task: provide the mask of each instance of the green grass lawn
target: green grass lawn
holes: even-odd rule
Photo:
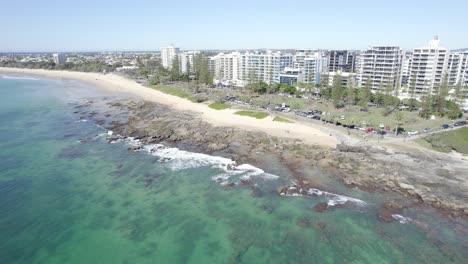
[[[225,103],[213,103],[209,105],[207,105],[211,108],[217,110],[222,110],[226,109],[230,107],[230,105]]]
[[[420,139],[417,139],[416,142],[425,147],[441,152],[449,153],[453,150],[464,154],[468,154],[468,127],[464,127],[462,128],[450,131],[446,131],[438,133],[435,133]]]
[[[183,98],[188,99],[192,101],[192,94],[184,89],[182,88],[172,86],[164,85],[150,85],[149,87],[171,95],[177,96]]]
[[[284,118],[277,116],[273,119],[273,121],[287,123],[294,123],[294,122]]]
[[[252,117],[258,119],[262,119],[268,116],[269,116],[269,114],[264,112],[256,111],[238,111],[234,113],[242,116],[247,116]]]
[[[400,121],[395,119],[395,112],[394,112],[387,116],[383,116],[384,108],[369,107],[367,112],[361,112],[358,106],[347,107],[340,109],[334,109],[327,104],[320,104],[319,110],[331,112],[331,115],[327,117],[341,120],[341,116],[344,116],[345,120],[343,123],[350,124],[354,124],[360,126],[364,121],[369,126],[376,128],[381,124],[390,126],[392,129],[396,127],[397,123],[402,124],[401,126],[406,130],[415,130],[420,131],[426,128],[434,128],[439,127],[443,124],[450,124],[455,121],[444,117],[438,117],[434,120],[428,120],[420,118],[417,111],[412,112],[404,111],[400,111],[402,118]]]

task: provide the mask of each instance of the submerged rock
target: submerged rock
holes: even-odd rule
[[[383,222],[392,222],[396,220],[393,216],[393,215],[401,213],[404,207],[401,205],[394,202],[385,202],[380,208],[378,212],[379,219]]]
[[[329,205],[325,202],[321,202],[317,204],[314,207],[314,211],[319,212],[324,212],[328,211]]]

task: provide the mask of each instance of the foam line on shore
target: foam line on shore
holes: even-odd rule
[[[362,206],[367,205],[367,203],[359,199],[324,191],[314,188],[304,188],[296,184],[292,184],[294,185],[284,188],[279,195],[285,196],[289,196],[312,197],[324,197],[328,199],[327,204],[331,207],[344,204],[348,202],[358,206]]]
[[[173,148],[167,147],[161,144],[144,144],[139,140],[132,137],[124,137],[100,126],[98,126],[106,131],[107,138],[109,143],[115,143],[123,141],[134,147],[134,151],[144,151],[150,155],[158,157],[159,162],[164,163],[172,170],[180,170],[205,167],[209,167],[222,170],[223,172],[210,178],[223,186],[235,186],[244,183],[250,183],[254,178],[258,178],[268,180],[274,180],[280,177],[276,175],[267,173],[261,169],[249,164],[243,164],[237,165],[235,161],[227,158],[192,152],[181,150],[177,148]],[[342,195],[332,193],[313,188],[305,189],[307,190],[299,189],[298,185],[293,182],[291,186],[284,188],[280,195],[285,196],[328,197],[327,204],[332,207],[338,205],[344,204],[348,202],[361,206],[368,204],[358,199]]]
[[[14,76],[2,75],[1,77],[4,79],[21,80],[30,80],[37,81],[41,79],[30,77],[24,77]]]

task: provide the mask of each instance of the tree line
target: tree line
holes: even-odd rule
[[[213,77],[210,71],[208,62],[209,58],[203,53],[200,53],[194,56],[193,62],[192,66],[188,60],[186,66],[185,64],[186,71],[184,72],[181,71],[181,67],[179,59],[176,56],[172,61],[170,69],[165,69],[158,61],[156,73],[150,78],[150,84],[165,84],[169,82],[180,81],[189,82],[193,82],[197,84],[213,85]]]
[[[454,119],[461,117],[463,113],[460,107],[461,103],[468,95],[468,87],[463,88],[459,83],[454,88],[454,96],[449,99],[449,88],[448,83],[445,79],[438,87],[435,87],[432,93],[421,96],[420,100],[415,99],[414,93],[410,98],[400,100],[398,97],[398,86],[394,91],[392,83],[388,83],[373,93],[369,79],[362,88],[357,88],[354,82],[348,80],[347,87],[344,86],[340,75],[336,75],[333,79],[332,84],[329,83],[329,76],[324,74],[319,83],[315,85],[304,83],[296,83],[292,85],[276,83],[269,84],[263,81],[257,82],[250,82],[243,88],[258,94],[272,94],[280,92],[290,94],[295,94],[314,93],[325,101],[331,102],[335,108],[342,108],[346,106],[358,106],[365,110],[370,106],[380,107],[386,109],[385,114],[389,114],[400,107],[409,111],[418,111],[420,117],[428,119],[433,115],[438,116],[445,116],[449,118]]]

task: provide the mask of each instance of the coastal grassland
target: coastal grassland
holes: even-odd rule
[[[464,128],[457,129],[450,131],[446,131],[432,134],[423,138],[415,140],[418,143],[423,146],[431,149],[437,151],[447,153],[453,150],[464,154],[468,154],[468,127],[462,127]]]
[[[158,90],[165,93],[179,97],[191,100],[192,101],[193,100],[193,96],[192,93],[183,88],[179,87],[172,86],[166,85],[149,85],[148,87],[152,88],[153,89]]]
[[[258,111],[239,111],[235,112],[235,114],[243,116],[247,116],[252,117],[257,119],[261,119],[266,118],[269,114],[264,112]]]
[[[399,123],[405,130],[416,130],[420,131],[426,128],[432,128],[441,127],[442,124],[450,124],[455,122],[445,117],[438,117],[433,120],[420,118],[417,112],[413,112],[396,110],[388,114],[383,112],[387,111],[383,108],[369,107],[367,112],[361,111],[359,106],[345,107],[341,109],[334,109],[332,105],[327,103],[320,103],[316,105],[316,109],[319,110],[331,113],[327,118],[331,118],[339,121],[343,115],[346,121],[342,121],[342,123],[351,124],[361,126],[364,121],[367,126],[376,128],[381,124],[387,125],[393,128]]]
[[[217,110],[222,110],[226,109],[230,107],[230,105],[226,103],[213,103],[209,105],[207,105],[211,108]]]
[[[256,106],[269,107],[273,108],[272,107],[280,105],[284,103],[294,109],[299,109],[304,110],[311,107],[309,100],[301,98],[289,97],[285,96],[281,96],[273,94],[266,94],[258,97],[253,97],[251,101],[252,104]]]
[[[273,119],[273,121],[287,123],[295,123],[292,121],[288,120],[288,119],[277,116]]]

